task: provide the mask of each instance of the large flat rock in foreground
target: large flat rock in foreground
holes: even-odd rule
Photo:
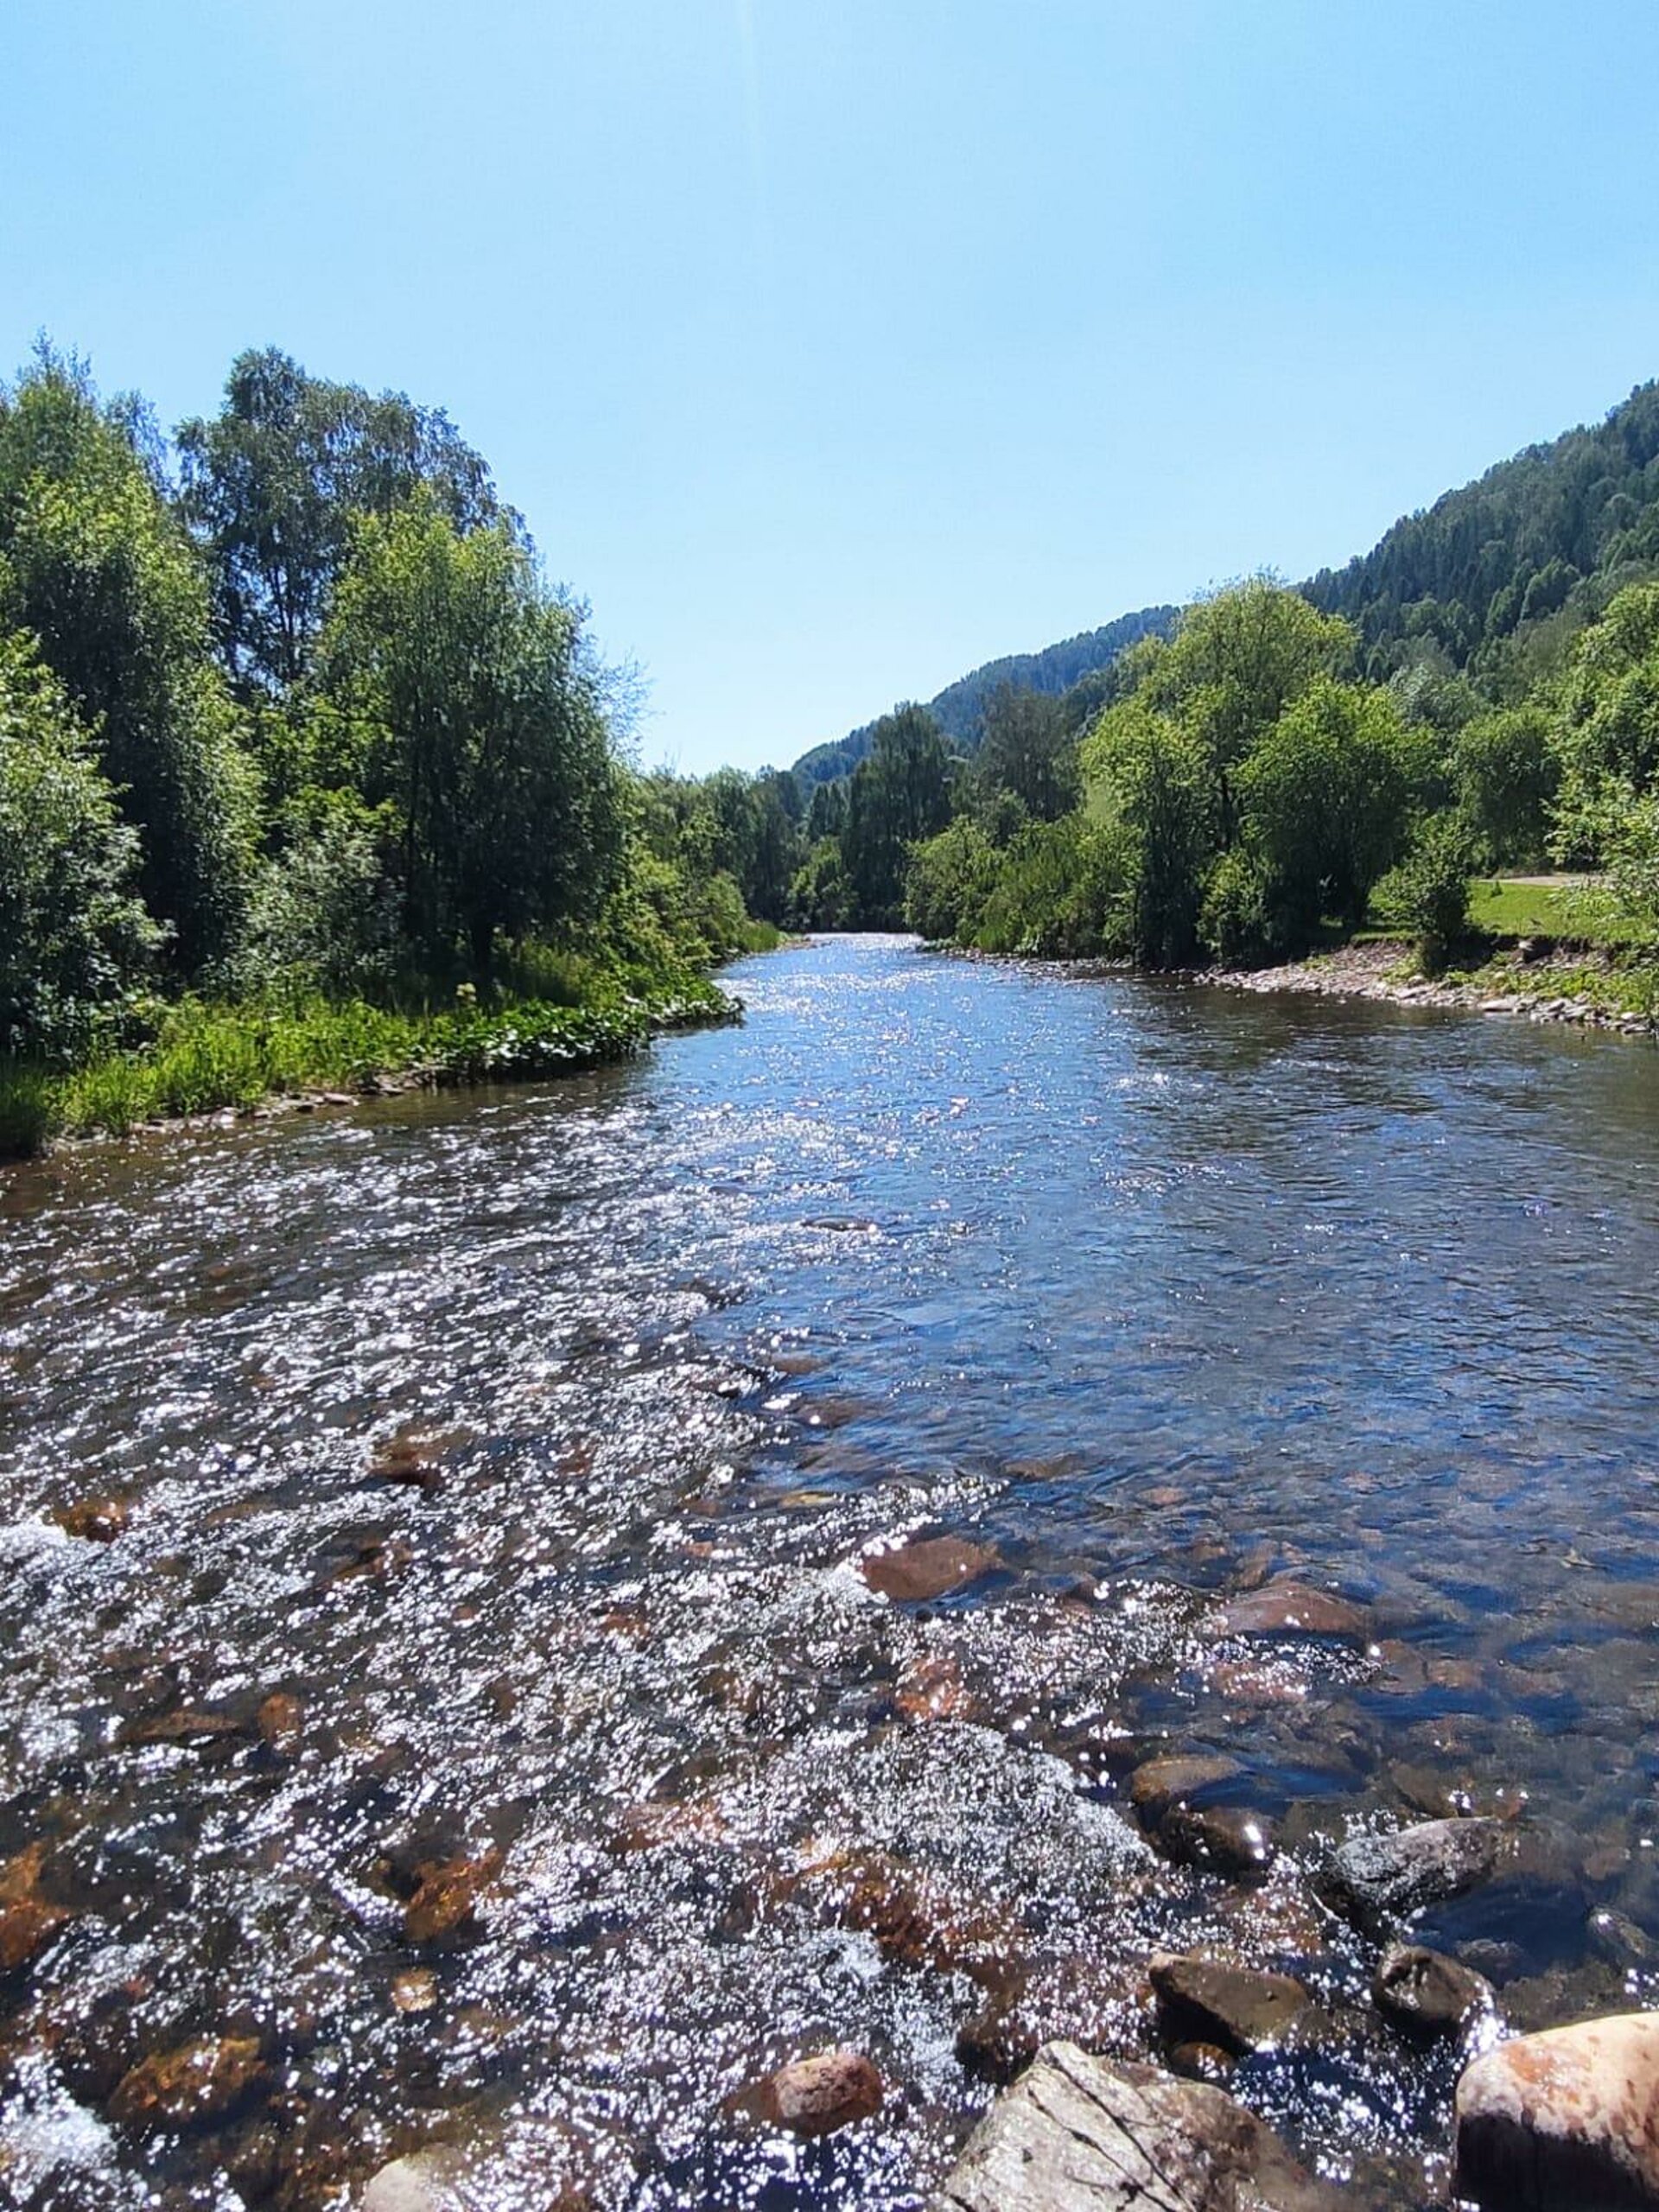
[[[999,2100],[976,2131],[930,2212],[1338,2212],[1351,2201],[1309,2177],[1263,2122],[1217,2088],[1160,2074],[1154,2069],[1094,2058],[1070,2042],[1047,2044],[1020,2082]]]

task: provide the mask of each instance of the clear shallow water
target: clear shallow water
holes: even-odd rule
[[[0,2198],[31,2207],[339,2206],[386,2158],[439,2140],[461,2148],[480,2208],[608,2207],[917,2205],[991,2093],[957,2058],[958,2031],[989,2005],[1128,2053],[1157,2048],[1141,1989],[1150,1953],[1193,1943],[1309,1978],[1342,2023],[1319,2051],[1247,2060],[1235,2086],[1370,2204],[1418,2205],[1442,2183],[1450,2062],[1418,2058],[1365,2019],[1371,1948],[1317,1905],[1309,1880],[1334,1840],[1451,1804],[1522,1813],[1516,1868],[1425,1926],[1488,1972],[1523,2025],[1659,1996],[1659,1065],[1649,1048],[1531,1027],[966,964],[863,938],[746,964],[747,1027],[669,1040],[639,1065],[534,1092],[394,1101],[356,1114],[84,1154],[0,1182],[0,1859],[42,1845],[42,1891],[75,1916],[0,1992]],[[1158,1750],[1217,1751],[1239,1768],[1223,1793],[1281,1821],[1284,1857],[1252,1887],[1165,1864],[1130,1815],[1125,1774]],[[741,2111],[744,2088],[785,2057],[842,2040],[869,2050],[893,2088],[879,2122],[802,2150]],[[111,2122],[115,2085],[144,2054],[226,2034],[257,2043],[261,2073],[234,2107],[186,2133]],[[1286,1573],[1368,1608],[1363,1643],[1217,1639],[1225,1599]],[[996,1554],[992,1571],[931,1606],[892,1604],[853,1569],[865,1545],[909,1532],[962,1535]],[[404,1918],[417,1867],[499,1854],[470,1926],[423,1942]],[[54,1511],[114,1492],[131,1521],[107,1546],[65,1536]],[[415,1426],[429,1484],[386,1480],[386,1446]]]

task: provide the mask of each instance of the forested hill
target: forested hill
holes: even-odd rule
[[[1524,658],[1551,658],[1555,628],[1573,632],[1598,616],[1621,584],[1650,575],[1659,556],[1659,383],[1639,386],[1599,424],[1573,429],[1549,443],[1531,447],[1393,526],[1373,550],[1336,570],[1322,570],[1301,588],[1318,608],[1353,620],[1366,647],[1382,653],[1384,668],[1399,660],[1399,646],[1417,639],[1438,642],[1458,665],[1494,668],[1527,645],[1527,632],[1542,631]]]
[[[1066,691],[1083,677],[1107,667],[1123,652],[1148,634],[1168,635],[1180,611],[1171,605],[1142,609],[1032,653],[1008,655],[984,664],[944,688],[927,708],[946,739],[970,751],[977,745],[984,702],[1001,686],[1055,696]],[[868,753],[875,725],[872,722],[841,740],[815,747],[795,763],[793,772],[806,789],[849,774]]]
[[[1659,382],[1640,385],[1602,422],[1528,448],[1392,526],[1372,550],[1335,569],[1322,569],[1300,589],[1321,611],[1345,615],[1357,626],[1371,674],[1382,677],[1427,652],[1482,677],[1500,696],[1521,696],[1559,658],[1568,640],[1600,614],[1621,585],[1649,576],[1659,562]],[[1058,695],[1148,633],[1169,634],[1179,610],[1158,606],[1036,652],[994,660],[944,689],[928,706],[946,740],[972,751],[986,699],[1001,686]],[[794,766],[805,789],[849,774],[869,753],[874,723],[806,753]]]

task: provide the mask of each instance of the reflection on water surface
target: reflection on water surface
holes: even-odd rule
[[[1344,1834],[1456,1808],[1519,1815],[1503,1878],[1429,1917],[1424,1934],[1478,1964],[1523,2025],[1659,1994],[1655,1790],[1659,1510],[1659,1075],[1650,1050],[1553,1031],[969,965],[863,938],[747,963],[747,1027],[666,1041],[648,1063],[545,1091],[394,1101],[355,1116],[82,1154],[0,1181],[0,1897],[25,1957],[0,1984],[0,2195],[42,2209],[337,2205],[390,2157],[448,2143],[481,2208],[917,2205],[1025,2038],[1059,2026],[1124,2052],[1152,2047],[1144,1967],[1160,1946],[1288,1965],[1319,1993],[1333,2024],[1313,2046],[1245,2059],[1234,2086],[1373,2203],[1413,2206],[1438,2185],[1452,2062],[1413,2055],[1362,2008],[1376,1950],[1319,1904],[1310,1878]],[[1149,1845],[1128,1777],[1166,1751],[1207,1758],[1206,1802],[1267,1822],[1280,1856],[1252,1881],[1173,1862]],[[807,2147],[759,2126],[742,2094],[772,2064],[837,2041],[868,2050],[891,2087],[879,2120]],[[1290,1578],[1360,1609],[1351,1634],[1230,1634],[1227,1606]],[[865,1547],[911,1534],[979,1548],[934,1594],[882,1594],[855,1567]],[[106,1499],[127,1525],[70,1536],[57,1515]],[[197,2040],[194,2125],[162,2061]]]

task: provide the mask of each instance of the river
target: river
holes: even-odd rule
[[[1415,2207],[1443,2185],[1452,2063],[1363,2025],[1374,1948],[1317,1903],[1311,1879],[1343,1836],[1452,1808],[1501,1811],[1527,1839],[1506,1878],[1430,1915],[1425,1936],[1477,1962],[1523,2025],[1659,1996],[1659,1068],[1650,1047],[1546,1027],[956,961],[874,938],[831,940],[739,965],[745,1027],[669,1039],[638,1064],[543,1088],[425,1096],[67,1154],[0,1178],[0,1853],[66,1917],[0,1988],[0,2197],[37,2212],[340,2206],[385,2160],[436,2141],[456,2145],[479,2209],[917,2207],[992,2094],[963,2024],[1012,2015],[1128,2053],[1156,2048],[1141,1987],[1154,1950],[1194,1947],[1299,1973],[1348,2025],[1314,2046],[1246,2058],[1233,2087],[1370,2205]],[[1159,1751],[1214,1755],[1220,1797],[1277,1823],[1280,1857],[1249,1883],[1167,1862],[1141,1834],[1126,1777]],[[876,2121],[804,2146],[756,2123],[744,2094],[772,2065],[836,2042],[868,2051],[889,2085]],[[133,2116],[132,2069],[194,2038],[235,2040],[248,2078],[191,2129]],[[1359,1637],[1230,1637],[1220,1608],[1287,1576],[1365,1609]],[[967,1577],[925,1604],[872,1590],[856,1563],[879,1541],[944,1534],[972,1543]],[[127,1514],[113,1541],[65,1535],[55,1515],[108,1496]]]

